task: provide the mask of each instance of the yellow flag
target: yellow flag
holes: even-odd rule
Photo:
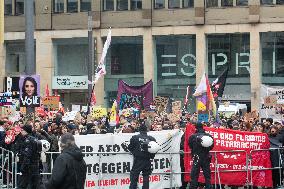
[[[3,44],[4,40],[4,0],[1,0],[0,3],[0,44]]]
[[[115,126],[116,124],[117,110],[116,111],[117,107],[117,104],[116,99],[113,103],[111,110],[110,119],[109,123],[111,127],[112,126]]]

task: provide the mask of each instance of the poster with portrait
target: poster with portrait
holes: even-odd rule
[[[39,107],[40,105],[40,76],[38,75],[33,75],[29,76],[26,75],[22,76],[21,76],[19,81],[20,95],[20,106],[23,107]]]

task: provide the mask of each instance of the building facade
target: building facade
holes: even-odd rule
[[[43,95],[47,83],[54,93],[59,93],[64,104],[69,107],[73,104],[82,105],[87,104],[88,42],[88,11],[92,11],[93,19],[93,35],[95,39],[95,56],[94,65],[99,60],[108,29],[112,28],[112,42],[106,58],[106,65],[107,73],[96,85],[97,104],[111,107],[111,101],[116,98],[118,80],[122,79],[132,85],[140,85],[150,80],[154,81],[154,94],[182,100],[186,93],[186,88],[189,84],[192,94],[203,73],[207,73],[211,81],[217,78],[225,68],[229,67],[227,82],[222,100],[234,102],[246,103],[250,109],[258,109],[260,101],[260,84],[277,85],[284,85],[284,0],[36,0],[34,4],[35,10],[35,47],[36,73],[41,76],[41,91]],[[5,77],[11,77],[17,79],[25,70],[25,49],[24,42],[25,32],[24,0],[5,0],[5,43],[0,48],[0,63],[3,68],[0,73],[1,80],[0,84],[1,90],[5,90]],[[194,99],[190,99],[191,109],[195,109]]]

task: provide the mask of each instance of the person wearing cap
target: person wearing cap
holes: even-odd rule
[[[151,165],[151,161],[155,156],[155,154],[152,154],[147,151],[149,141],[157,141],[154,137],[147,135],[147,126],[143,123],[142,123],[139,128],[139,132],[141,132],[137,135],[134,135],[130,140],[130,145],[129,143],[128,149],[132,154],[134,159],[133,161],[133,165],[130,174],[130,189],[137,189],[137,184],[140,172],[142,171],[143,179],[143,189],[149,189],[149,176],[151,175],[152,171]]]
[[[26,189],[29,184],[31,189],[35,189],[39,188],[40,182],[39,165],[41,146],[40,148],[39,142],[36,138],[32,136],[32,126],[27,124],[22,127],[21,134],[22,138],[22,142],[23,141],[20,147],[19,155],[19,167],[20,175],[18,181],[18,189]]]
[[[86,178],[87,167],[85,162],[83,158],[83,154],[76,144],[75,145],[75,140],[74,136],[70,133],[66,133],[61,136],[60,145],[62,152],[57,158],[54,164],[54,166],[50,180],[46,184],[46,189],[84,189],[84,186]]]
[[[189,146],[191,150],[191,154],[193,162],[190,175],[191,176],[190,189],[197,189],[198,187],[198,179],[200,171],[200,168],[202,168],[204,177],[205,177],[205,189],[210,189],[211,187],[211,177],[210,164],[212,156],[210,155],[209,151],[213,149],[214,145],[214,141],[212,145],[208,147],[204,147],[202,144],[202,137],[204,136],[208,136],[212,138],[213,141],[213,137],[210,134],[206,133],[203,127],[202,123],[196,123],[196,133],[190,136],[188,142]]]

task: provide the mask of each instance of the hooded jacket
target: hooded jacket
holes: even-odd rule
[[[86,164],[83,158],[83,154],[77,146],[73,146],[63,150],[62,152],[57,158],[55,162],[51,177],[49,181],[46,185],[46,189],[84,189],[86,174],[87,169]]]

